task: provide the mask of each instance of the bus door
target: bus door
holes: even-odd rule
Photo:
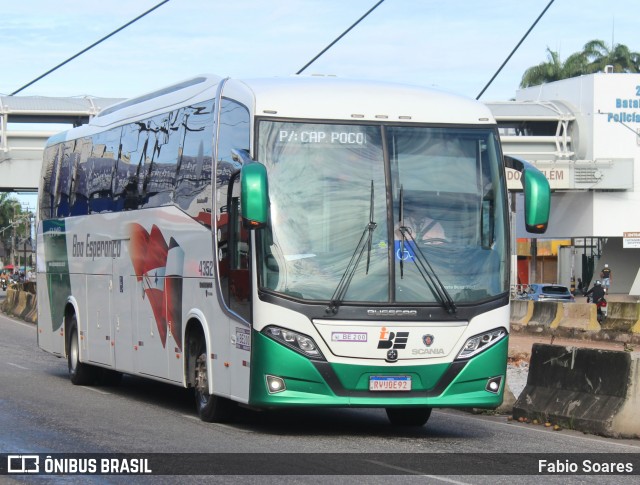
[[[89,274],[85,276],[86,280],[84,287],[86,294],[86,325],[80,329],[87,341],[87,357],[89,361],[109,366],[113,365],[112,354],[113,337],[110,312],[111,308],[111,275],[101,272],[97,274]]]
[[[164,292],[165,279],[163,267],[151,261],[142,274],[132,281],[131,289],[133,302],[132,307],[134,327],[133,333],[135,370],[142,374],[166,378],[168,373],[167,330],[164,308],[165,303]],[[149,236],[150,242],[147,250],[149,254],[159,253],[164,254],[158,247],[162,245],[163,236],[158,227],[153,226]]]
[[[222,315],[223,319],[217,319],[212,330],[213,350],[225,364],[224,366],[214,366],[214,381],[219,392],[240,398],[247,398],[251,342],[250,321],[251,298],[249,238],[249,232],[242,227],[239,209],[240,184],[237,183],[239,172],[230,178],[230,183],[219,190],[226,203],[220,211],[223,215],[217,219],[217,247],[222,303],[228,310]],[[222,320],[224,327],[220,326]]]
[[[112,306],[113,348],[112,346],[114,367],[119,371],[130,372],[134,369],[134,352],[132,308],[132,302],[135,286],[135,276],[131,275],[131,267],[128,263],[130,257],[126,254],[128,245],[123,242],[122,247],[123,253],[120,258],[113,258],[113,269],[111,281],[112,293]]]
[[[250,231],[243,226],[242,219],[240,214],[239,183],[235,183],[234,188],[234,193],[228,208],[229,212],[229,271],[227,300],[229,307],[236,316],[229,317],[229,329],[231,344],[230,358],[231,364],[231,395],[241,399],[248,399],[249,368],[251,344],[251,296],[252,292],[250,266]]]

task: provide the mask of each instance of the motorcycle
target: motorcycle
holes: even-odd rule
[[[1,281],[1,284],[2,290],[6,291],[7,287],[7,280],[3,278]]]
[[[596,303],[597,311],[597,320],[600,325],[606,320],[608,313],[607,300],[603,297]],[[587,303],[591,303],[593,299],[589,296],[587,296]]]
[[[601,298],[597,304],[597,318],[599,323],[601,324],[606,320],[608,312],[607,302],[605,298]]]

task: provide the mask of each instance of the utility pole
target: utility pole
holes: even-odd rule
[[[15,223],[15,206],[13,206],[13,218],[14,219],[10,220],[11,226],[11,265],[12,263],[14,269],[13,270],[15,273],[15,265],[16,267],[15,258],[16,245],[15,243],[16,235],[15,226],[14,221]]]

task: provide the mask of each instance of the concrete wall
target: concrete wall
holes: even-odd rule
[[[597,333],[603,333],[603,338],[612,339],[611,332],[636,337],[640,336],[640,303],[630,302],[608,302],[608,316],[601,325],[597,320],[597,309],[595,304],[590,303],[536,302],[524,300],[512,300],[511,305],[511,314],[510,321],[512,325],[532,327],[540,327],[540,331],[567,330]],[[622,341],[631,341],[631,338],[623,338]]]
[[[611,437],[640,438],[640,421],[637,407],[640,400],[640,352],[633,353],[539,344],[533,344],[527,384],[512,408],[515,420],[521,417],[555,422],[569,428]]]
[[[23,284],[13,284],[6,289],[6,297],[0,308],[2,311],[31,323],[37,323],[37,298],[35,292],[35,285],[32,283],[27,283]]]

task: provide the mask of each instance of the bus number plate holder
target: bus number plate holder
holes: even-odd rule
[[[369,391],[410,391],[412,386],[411,376],[370,376],[369,381]]]

